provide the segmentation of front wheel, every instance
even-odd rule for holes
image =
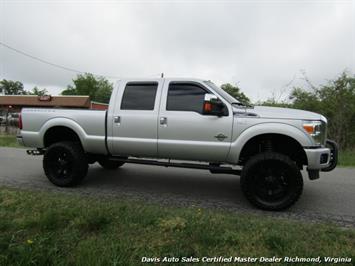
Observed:
[[[275,211],[283,210],[294,204],[299,198],[303,190],[303,180],[302,175],[295,162],[285,155],[273,152],[265,152],[251,157],[246,163],[242,171],[240,180],[242,190],[246,197],[252,204],[261,209]]]
[[[88,162],[84,152],[80,144],[73,142],[59,142],[50,146],[46,151],[43,158],[43,167],[46,175],[49,180],[54,184],[61,187],[68,187],[76,185],[80,183],[84,179],[87,174],[88,170]]]

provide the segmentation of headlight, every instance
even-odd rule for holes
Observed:
[[[303,127],[306,132],[312,137],[316,144],[317,145],[323,145],[325,144],[326,136],[326,122],[324,121],[304,121],[303,123]]]

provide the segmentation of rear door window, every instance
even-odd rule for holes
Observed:
[[[121,110],[154,110],[155,101],[158,85],[158,83],[154,82],[152,83],[127,83],[123,95],[121,105]]]

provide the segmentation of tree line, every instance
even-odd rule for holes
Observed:
[[[341,150],[355,150],[355,75],[352,75],[346,72],[342,72],[338,77],[323,84],[316,86],[314,85],[306,79],[308,84],[307,88],[297,87],[293,88],[287,100],[281,101],[277,101],[274,99],[270,99],[261,103],[262,105],[292,108],[306,110],[322,114],[328,119],[328,130],[327,134],[328,138],[335,140],[338,144]]]
[[[323,85],[314,86],[307,80],[309,85],[307,88],[299,87],[294,87],[286,100],[282,101],[278,101],[273,98],[257,103],[258,105],[283,107],[306,110],[316,112],[324,115],[328,120],[328,137],[336,141],[342,150],[351,149],[355,149],[355,76],[343,71],[339,76]],[[77,75],[72,84],[62,91],[62,95],[89,95],[91,100],[105,103],[109,102],[110,96],[113,88],[113,84],[103,77],[97,77],[89,73]],[[2,89],[6,95],[43,95],[48,94],[48,90],[35,87],[30,91],[25,91],[22,82],[3,79],[0,83],[0,90]],[[238,86],[228,83],[221,85],[222,88],[241,102],[250,105],[251,101],[242,91]]]
[[[307,87],[293,87],[288,97],[284,100],[278,100],[274,97],[264,101],[260,101],[255,104],[258,105],[299,109],[315,112],[324,115],[328,121],[328,130],[327,135],[329,139],[335,140],[338,144],[341,150],[355,150],[355,76],[344,71],[340,75],[324,84],[315,86],[306,78]],[[222,88],[241,102],[248,105],[252,102],[242,91],[239,87],[228,83],[221,86]]]
[[[108,103],[110,98],[111,93],[113,89],[113,84],[109,82],[106,78],[102,77],[97,77],[89,73],[76,75],[78,76],[72,80],[73,84],[68,85],[66,89],[61,92],[61,95],[89,95],[91,100],[104,103]],[[49,94],[46,88],[41,89],[36,86],[30,91],[25,90],[22,82],[3,79],[0,82],[0,90],[6,95],[38,95],[40,96]]]
[[[38,95],[40,96],[48,94],[48,91],[45,89],[41,89],[36,86],[31,90],[30,91],[26,91],[24,88],[23,83],[22,83],[19,81],[15,81],[3,79],[3,80],[0,81],[0,91],[1,91],[6,95]]]

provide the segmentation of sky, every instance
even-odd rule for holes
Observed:
[[[293,86],[302,86],[307,88],[304,75],[315,85],[323,84],[337,77],[344,69],[351,74],[355,74],[355,1],[254,1],[93,1],[8,1],[0,0],[0,42],[31,55],[68,68],[108,76],[113,83],[116,79],[133,77],[146,78],[159,77],[162,72],[168,77],[190,77],[211,80],[217,84],[228,83],[238,85],[253,102],[273,97],[284,99]],[[22,81],[28,91],[35,86],[48,89],[51,94],[57,95],[70,84],[77,73],[48,65],[22,55],[0,45],[0,78]]]

